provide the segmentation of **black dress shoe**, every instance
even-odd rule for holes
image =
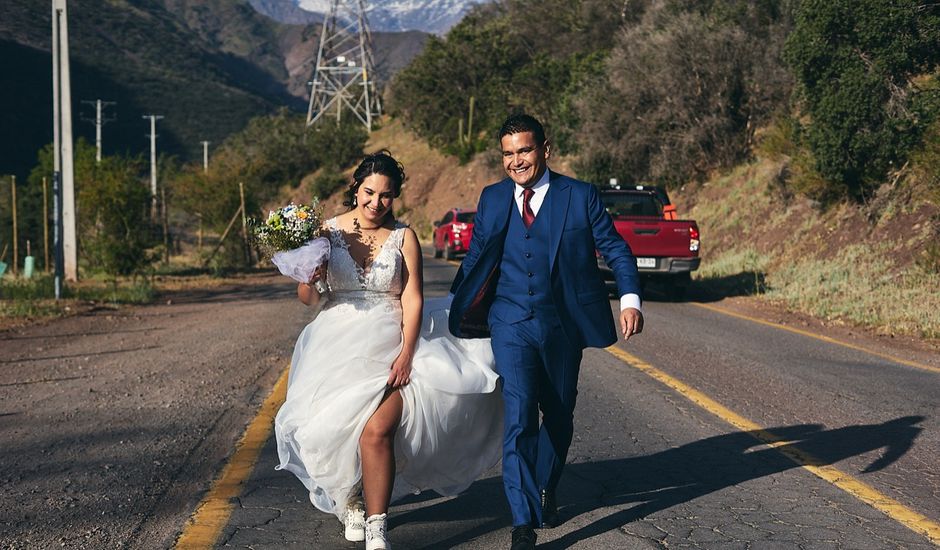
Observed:
[[[541,495],[542,519],[541,528],[554,528],[560,524],[559,519],[554,491],[542,490]]]
[[[536,534],[533,528],[526,525],[514,527],[511,532],[512,536],[512,541],[510,550],[534,550],[536,542]]]

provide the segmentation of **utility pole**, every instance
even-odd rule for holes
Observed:
[[[165,117],[158,115],[146,115],[141,118],[150,119],[150,154],[151,176],[151,221],[155,223],[158,219],[157,200],[157,175],[156,152],[156,121]]]
[[[371,34],[366,16],[365,2],[361,0],[332,0],[330,11],[322,25],[308,109],[306,125],[310,126],[334,107],[338,124],[344,109],[348,109],[371,131],[374,118],[381,114],[380,98],[375,89]]]
[[[103,124],[116,120],[116,118],[103,118],[102,113],[103,107],[117,104],[115,102],[105,101],[99,99],[95,101],[87,100],[82,101],[83,104],[95,105],[96,111],[95,119],[81,118],[85,121],[94,123],[96,127],[96,163],[100,164],[102,155],[102,128]]]
[[[43,220],[44,264],[44,269],[47,273],[50,271],[49,250],[49,239],[48,222],[49,218],[48,205],[48,188],[47,179],[44,175],[42,179],[43,185]]]
[[[203,146],[203,163],[204,173],[208,173],[208,149],[209,141],[200,141]]]
[[[57,235],[56,244],[56,298],[60,298],[62,278],[71,281],[78,281],[77,243],[74,180],[73,147],[70,76],[67,6],[66,0],[52,0],[52,33],[54,144],[54,193],[56,193],[56,207],[55,211]]]

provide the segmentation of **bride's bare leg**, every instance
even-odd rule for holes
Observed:
[[[394,438],[402,416],[402,398],[400,392],[396,390],[386,395],[379,407],[366,424],[360,439],[360,451],[362,466],[362,486],[366,509],[366,517],[387,512],[395,476]]]

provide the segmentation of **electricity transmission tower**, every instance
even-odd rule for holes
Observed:
[[[343,111],[348,109],[371,131],[374,118],[381,114],[380,100],[375,88],[371,35],[366,16],[365,2],[361,0],[331,0],[331,7],[322,27],[313,79],[306,123],[308,127],[324,116],[335,115],[338,123],[341,119]]]

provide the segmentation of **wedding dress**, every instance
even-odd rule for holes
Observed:
[[[288,383],[287,398],[274,419],[280,469],[291,471],[308,488],[313,505],[342,519],[348,498],[356,491],[362,476],[357,442],[366,423],[380,403],[392,365],[402,347],[401,302],[403,258],[401,248],[405,227],[398,224],[366,270],[351,257],[344,237],[333,219],[327,221],[332,248],[326,276],[332,291],[325,305],[300,335],[294,349]],[[465,490],[480,474],[500,461],[502,440],[502,405],[489,340],[454,339],[447,330],[447,299],[425,299],[422,327],[412,365],[410,383],[402,388],[403,413],[395,439],[396,475],[392,499],[431,488],[445,496]]]

